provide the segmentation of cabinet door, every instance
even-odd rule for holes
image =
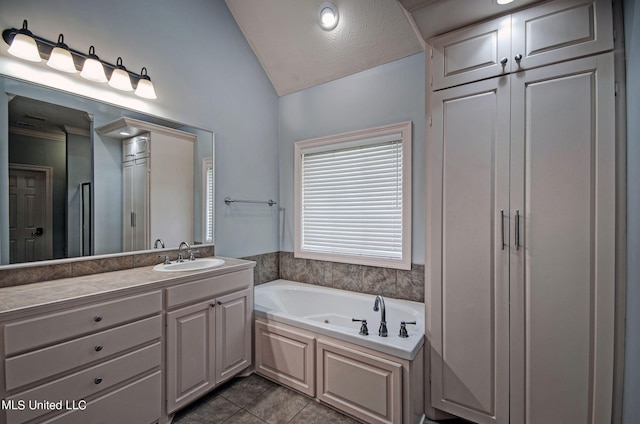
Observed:
[[[427,285],[431,290],[430,310],[432,321],[431,335],[432,403],[434,407],[479,423],[507,422],[509,393],[508,368],[509,350],[508,293],[508,247],[509,100],[509,77],[505,76],[436,92],[432,97],[433,119],[428,156],[430,160],[430,202],[432,206],[429,221],[429,272]]]
[[[520,242],[511,251],[511,422],[526,423],[599,423],[610,422],[613,372],[614,322],[615,182],[615,147],[613,57],[610,53],[514,74],[512,78],[512,104],[511,215],[519,214],[519,221],[512,220],[512,243]]]
[[[369,423],[383,424],[388,423],[402,423],[402,365],[398,363],[377,357],[323,340],[317,340],[317,398],[322,401],[339,409],[347,412]]]
[[[213,300],[196,304],[167,313],[167,411],[170,413],[191,401],[214,386],[215,344],[215,303]]]
[[[143,158],[123,163],[123,251],[132,251],[148,249],[150,245],[148,234],[149,187],[148,166],[148,158]]]
[[[255,324],[255,366],[256,372],[282,384],[293,388],[312,397],[315,396],[315,339],[313,335],[293,327],[289,327],[279,323],[273,323],[269,324],[256,319]]]
[[[507,16],[440,36],[429,41],[432,48],[432,61],[431,65],[432,89],[437,90],[508,73],[511,69],[510,58],[510,33],[511,17]],[[503,58],[506,62],[502,63]]]
[[[218,297],[216,311],[216,384],[229,378],[251,365],[251,321],[253,306],[252,289],[247,289],[224,296]]]
[[[512,62],[512,71],[532,68],[598,53],[613,49],[613,37],[612,2],[608,0],[570,0],[559,2],[548,2],[512,15],[512,53],[510,58]],[[514,61],[517,55],[523,57],[518,61]]]

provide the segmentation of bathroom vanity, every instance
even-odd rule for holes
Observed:
[[[9,424],[30,423],[91,423],[96,422],[169,423],[175,411],[251,366],[251,320],[253,308],[253,262],[226,258],[224,266],[197,272],[159,272],[147,267],[64,279],[0,289],[0,400],[0,422]]]

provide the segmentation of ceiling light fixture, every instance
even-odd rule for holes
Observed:
[[[146,67],[142,68],[141,75],[128,71],[122,64],[122,57],[117,58],[116,66],[100,59],[95,53],[95,46],[90,46],[88,54],[69,48],[64,42],[64,36],[60,33],[57,43],[32,34],[27,27],[28,23],[25,19],[21,29],[10,28],[3,31],[2,36],[5,42],[10,46],[8,52],[16,57],[35,62],[40,62],[43,58],[48,59],[47,64],[52,68],[66,72],[74,73],[78,71],[75,64],[82,65],[82,71],[80,75],[85,79],[96,82],[104,82],[109,81],[109,85],[119,90],[132,91],[136,88],[135,94],[146,99],[157,99],[153,84],[147,73]]]
[[[339,14],[337,6],[331,2],[323,2],[318,9],[318,18],[319,24],[323,29],[328,31],[332,30],[337,26],[339,19]]]
[[[496,0],[497,4],[500,5],[505,5],[510,3],[514,1],[515,0]]]
[[[24,19],[22,29],[16,30],[14,36],[9,44],[11,48],[7,49],[9,53],[15,56],[29,61],[38,62],[42,60],[39,53],[37,44],[32,34],[28,29],[28,25],[27,20]]]
[[[64,38],[63,34],[59,34],[58,41],[53,49],[52,48],[51,54],[47,62],[47,65],[53,68],[64,72],[73,73],[77,72],[74,62],[74,60],[68,47],[64,42]]]

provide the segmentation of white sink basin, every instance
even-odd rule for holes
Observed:
[[[186,260],[183,262],[173,262],[170,264],[159,264],[152,268],[156,271],[165,272],[196,271],[204,270],[219,267],[225,264],[224,259],[214,258],[200,258],[193,261]]]

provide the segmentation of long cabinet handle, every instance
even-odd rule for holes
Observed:
[[[504,230],[504,210],[502,210],[500,211],[501,215],[501,250],[503,250],[505,249]]]
[[[515,221],[515,240],[516,250],[519,250],[520,244],[520,215],[519,210],[516,210]]]

